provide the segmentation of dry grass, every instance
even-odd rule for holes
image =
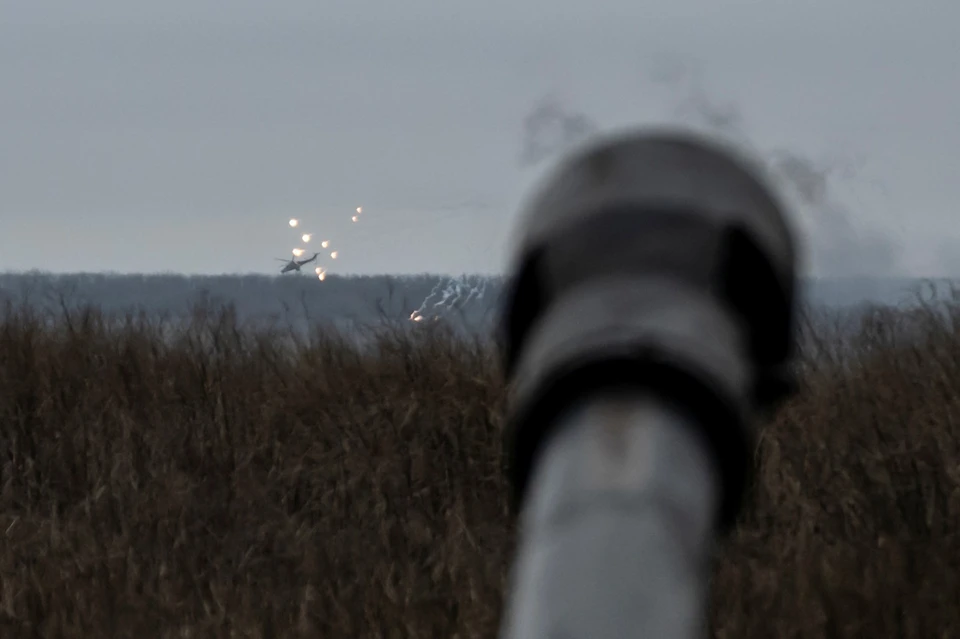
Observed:
[[[294,347],[277,332],[239,328],[229,312],[197,315],[192,325],[164,339],[147,317],[112,323],[92,312],[53,321],[10,307],[0,324],[0,637],[495,637],[513,534],[501,464],[500,429],[504,390],[493,353],[485,345],[463,343],[434,328],[413,336],[384,335],[365,351],[322,333]],[[960,401],[960,329],[929,312],[879,314],[852,339],[852,352],[808,357],[802,392],[763,432],[757,455],[758,482],[738,530],[720,551],[714,594],[713,623],[716,637],[960,637],[960,541],[955,532],[960,510]]]

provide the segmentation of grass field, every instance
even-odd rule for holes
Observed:
[[[496,637],[514,531],[501,470],[501,421],[505,392],[494,354],[487,345],[456,340],[435,327],[409,334],[385,333],[366,351],[323,333],[294,346],[279,333],[239,327],[228,311],[201,313],[172,336],[145,317],[110,323],[95,313],[77,312],[51,320],[11,306],[0,319],[0,637]],[[841,338],[821,327],[807,338],[801,393],[763,430],[756,457],[758,480],[736,532],[718,551],[711,621],[715,637],[960,637],[960,306],[945,316],[926,311],[879,311],[854,334]]]

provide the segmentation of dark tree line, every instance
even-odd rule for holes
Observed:
[[[183,315],[199,302],[234,305],[239,317],[245,320],[276,320],[297,322],[374,323],[384,319],[406,321],[414,311],[423,308],[427,321],[437,314],[454,316],[472,325],[483,325],[491,320],[504,287],[502,279],[477,276],[451,278],[434,275],[328,277],[323,283],[310,274],[282,276],[250,275],[189,276],[178,274],[122,274],[100,273],[56,274],[35,271],[24,273],[0,273],[0,302],[27,303],[38,308],[57,310],[63,307],[96,306],[108,313],[143,311],[150,314]],[[925,282],[914,279],[860,279],[806,280],[801,291],[801,300],[818,307],[849,307],[859,304],[895,304],[914,299],[921,289],[926,296],[950,297],[949,281]]]
[[[435,275],[328,277],[322,282],[311,274],[281,276],[249,275],[189,276],[177,274],[122,274],[100,273],[56,274],[35,271],[24,273],[0,273],[0,301],[28,304],[40,309],[59,310],[65,305],[71,308],[93,305],[108,313],[120,313],[136,310],[151,314],[184,315],[198,303],[232,304],[241,319],[307,320],[313,322],[350,322],[369,323],[384,320],[408,320],[412,314],[423,306],[426,320],[437,314],[452,314],[471,322],[482,322],[492,315],[502,284],[499,279],[476,276],[446,278]],[[449,290],[454,294],[443,296]]]

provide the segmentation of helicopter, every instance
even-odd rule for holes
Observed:
[[[301,260],[281,258],[273,258],[286,263],[281,270],[281,274],[293,271],[300,272],[301,267],[316,260],[319,253],[314,253],[312,257]]]

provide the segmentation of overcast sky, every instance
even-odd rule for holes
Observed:
[[[750,1],[520,0],[461,3],[418,0],[375,2],[166,0],[147,4],[120,0],[54,1],[0,0],[0,270],[242,272],[272,271],[300,240],[286,222],[292,216],[340,252],[331,272],[499,271],[509,224],[538,170],[521,164],[525,117],[547,98],[589,118],[602,132],[634,124],[680,121],[702,127],[726,113],[721,132],[745,137],[759,152],[786,151],[792,159],[779,162],[788,177],[835,168],[817,192],[798,190],[805,223],[824,250],[812,260],[823,269],[960,275],[960,70],[960,5],[946,0],[814,0]],[[689,70],[665,85],[662,72],[680,62]],[[365,211],[356,225],[349,218],[359,204]]]

